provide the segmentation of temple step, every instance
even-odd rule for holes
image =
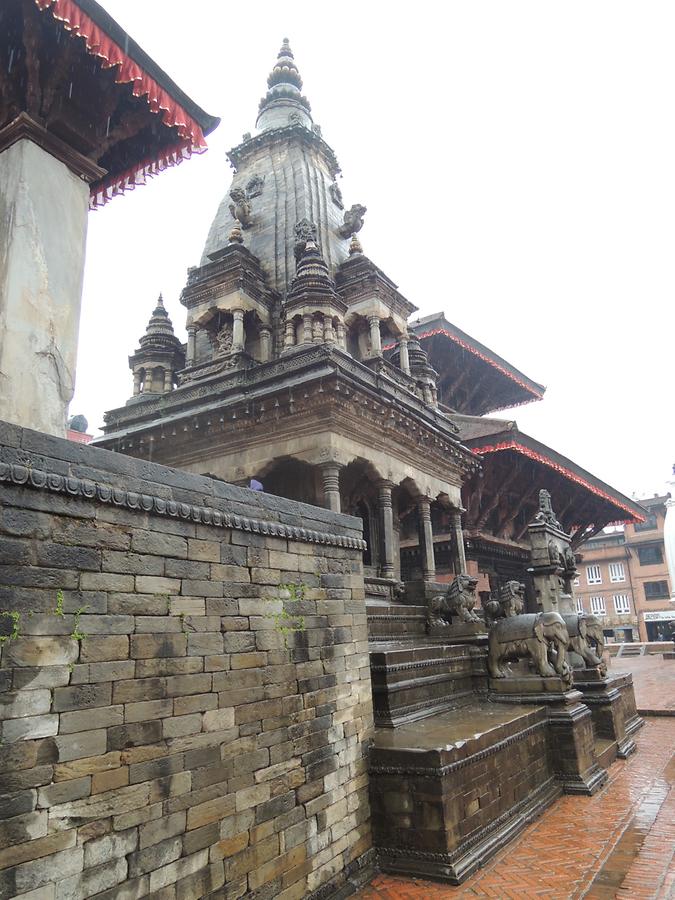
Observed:
[[[620,646],[617,654],[617,658],[625,658],[643,656],[645,652],[646,646],[643,644],[639,644],[625,643]]]
[[[421,637],[426,635],[426,606],[393,605],[375,605],[369,603],[367,607],[367,619],[369,640],[399,639],[409,637]]]
[[[435,714],[441,711],[461,707],[477,690],[486,689],[484,653],[469,645],[439,645],[418,640],[413,644],[403,641],[370,643],[370,664],[375,724],[391,728]]]

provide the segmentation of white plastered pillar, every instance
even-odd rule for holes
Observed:
[[[42,130],[23,115],[0,133],[0,419],[61,437],[65,436],[68,406],[74,391],[87,227],[89,188],[84,171],[78,176],[73,169],[81,158],[63,144],[69,166],[30,137],[32,129],[39,134]],[[48,135],[47,145],[62,143]],[[87,160],[90,172],[101,172]]]

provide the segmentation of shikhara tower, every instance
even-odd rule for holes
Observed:
[[[536,507],[535,486],[549,489],[567,531],[577,525],[577,543],[591,530],[635,513],[635,505],[573,464],[519,432],[513,422],[482,418],[488,412],[541,398],[544,389],[439,315],[408,323],[416,307],[401,295],[393,281],[366,256],[360,241],[366,206],[345,203],[338,181],[339,163],[315,122],[289,42],[284,40],[260,103],[255,130],[228,154],[235,173],[209,230],[199,267],[191,268],[180,300],[187,310],[187,346],[179,346],[161,303],[130,362],[134,375],[134,394],[125,406],[107,413],[102,446],[244,485],[256,478],[269,492],[359,515],[365,524],[367,589],[377,592],[377,579],[434,582],[438,576],[467,571],[490,578],[494,588],[506,578],[522,575],[529,561],[523,538]]]

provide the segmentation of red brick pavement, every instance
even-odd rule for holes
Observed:
[[[434,900],[442,898],[531,898],[554,897],[558,900],[585,898],[592,900],[675,897],[675,868],[672,861],[675,844],[675,717],[650,718],[637,736],[638,752],[625,761],[617,761],[610,767],[608,784],[593,797],[564,796],[487,865],[458,887],[412,879],[381,875],[355,896],[360,900]]]
[[[620,658],[613,658],[610,663],[610,673],[629,672],[633,674],[636,699],[638,709],[649,710],[669,710],[675,714],[675,660],[664,660],[661,654],[651,656]]]

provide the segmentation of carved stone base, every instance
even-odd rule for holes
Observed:
[[[552,777],[543,785],[535,790],[526,801],[513,809],[508,816],[487,828],[485,836],[473,843],[467,842],[465,848],[453,853],[424,851],[384,847],[379,849],[378,856],[381,869],[387,872],[416,876],[459,885],[512,840],[531,822],[541,815],[560,795],[562,789]]]
[[[601,739],[608,739],[616,743],[616,756],[624,759],[635,751],[636,745],[630,736],[638,730],[644,723],[637,713],[631,674],[621,673],[603,678],[599,676],[597,669],[574,670],[574,686],[582,692],[583,702],[591,711],[596,736]]]
[[[387,731],[377,728],[370,758],[370,792],[374,841],[383,870],[433,878],[457,884],[473,873],[561,794],[561,787],[555,776],[548,747],[547,710],[540,706],[519,707],[485,703],[471,706]]]
[[[566,682],[558,676],[544,677],[536,675],[517,675],[501,679],[497,678],[490,678],[488,684],[490,694],[496,702],[525,703],[565,704],[579,701],[582,696],[580,692],[574,688],[570,688]]]

